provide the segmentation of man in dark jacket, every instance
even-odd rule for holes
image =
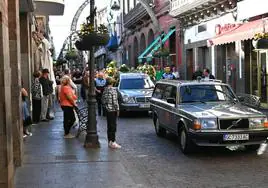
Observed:
[[[48,76],[49,74],[49,73],[48,69],[43,69],[42,71],[42,75],[40,79],[39,79],[41,86],[42,84],[43,96],[41,104],[41,121],[50,121],[46,118],[47,114],[48,108],[49,95],[52,94],[53,90],[53,82],[49,80]]]
[[[207,68],[205,68],[203,72],[203,78],[208,79],[215,79],[215,76],[211,74],[210,75],[210,70]]]

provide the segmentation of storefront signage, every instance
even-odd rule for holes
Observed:
[[[217,24],[215,28],[215,31],[216,35],[220,35],[226,33],[235,29],[241,25],[242,24],[225,24],[223,25]]]

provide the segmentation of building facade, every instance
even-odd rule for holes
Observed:
[[[7,188],[14,188],[14,176],[15,168],[22,164],[23,148],[22,134],[23,130],[21,112],[21,87],[23,86],[30,93],[31,77],[35,61],[33,53],[34,42],[32,32],[38,30],[38,25],[35,18],[35,11],[40,10],[40,7],[50,11],[53,10],[58,11],[64,9],[64,4],[63,0],[46,0],[45,2],[41,0],[37,1],[27,0],[2,0],[0,3],[0,97],[0,138],[1,142],[0,151],[0,187]],[[51,7],[43,7],[49,5]]]
[[[170,1],[151,0],[144,3],[132,0],[125,0],[123,6],[123,11],[124,25],[125,29],[123,37],[123,47],[125,52],[124,62],[130,66],[134,67],[146,62],[148,63],[160,65],[162,67],[173,64],[178,68],[181,64],[180,41],[179,32],[180,28],[178,20],[174,19],[168,14],[169,12]],[[169,56],[157,58],[153,56],[153,53],[163,47],[169,50]]]

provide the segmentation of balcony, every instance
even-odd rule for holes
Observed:
[[[63,15],[65,6],[64,1],[65,0],[35,0],[36,8],[35,13],[38,15],[45,15],[49,16],[50,15]]]
[[[124,16],[124,26],[127,28],[132,29],[130,28],[135,28],[135,26],[136,26],[143,23],[142,20],[149,19],[149,16],[147,12],[143,6],[140,3],[136,5],[129,13]]]
[[[177,17],[187,15],[201,10],[206,9],[213,6],[217,6],[219,4],[227,2],[228,4],[228,1],[226,0],[172,0],[170,4],[170,15],[174,17]]]

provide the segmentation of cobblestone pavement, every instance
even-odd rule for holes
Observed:
[[[122,146],[121,151],[114,151],[107,148],[106,133],[106,122],[104,117],[98,118],[98,128],[101,145],[101,149],[83,149],[83,135],[78,139],[63,140],[62,119],[61,113],[58,113],[57,118],[50,123],[43,123],[33,127],[34,136],[25,140],[25,154],[23,167],[17,169],[16,176],[16,188],[71,188],[75,187],[80,188],[124,188],[128,187],[161,188],[165,187],[172,188],[204,188],[217,187],[227,188],[268,187],[267,173],[268,153],[258,157],[255,152],[241,151],[230,151],[226,149],[205,148],[201,148],[195,153],[189,156],[183,155],[180,151],[175,136],[169,135],[165,138],[159,138],[155,134],[151,119],[144,115],[133,113],[128,116],[119,119],[117,139]]]

